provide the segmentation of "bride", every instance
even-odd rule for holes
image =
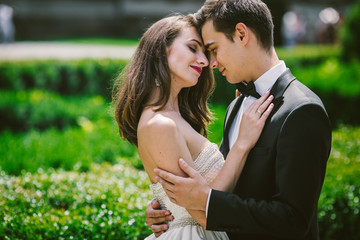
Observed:
[[[206,220],[205,211],[188,211],[170,201],[160,183],[156,183],[154,169],[159,168],[164,169],[177,175],[185,176],[178,166],[178,159],[181,158],[201,174],[213,189],[225,191],[232,191],[244,165],[249,151],[256,143],[273,105],[269,103],[273,98],[267,93],[254,103],[244,115],[240,127],[238,139],[229,154],[225,162],[216,144],[210,142],[206,139],[207,133],[207,126],[211,121],[211,114],[207,105],[209,95],[213,89],[214,82],[212,74],[203,44],[192,16],[177,15],[162,19],[151,26],[144,34],[130,64],[127,68],[125,78],[119,78],[119,84],[115,84],[114,100],[116,104],[115,116],[118,124],[121,137],[136,145],[140,157],[146,171],[152,183],[150,187],[155,197],[164,209],[168,209],[174,217],[173,221],[169,222],[169,230],[158,238],[153,234],[145,239],[228,239],[226,232],[205,231]]]

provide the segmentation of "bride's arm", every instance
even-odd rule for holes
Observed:
[[[187,176],[178,166],[178,160],[180,157],[190,165],[193,169],[194,167],[193,162],[189,151],[185,141],[181,135],[174,121],[164,118],[157,118],[156,121],[153,121],[143,128],[138,131],[139,146],[141,146],[141,152],[147,156],[141,159],[144,165],[151,165],[162,169],[179,176]],[[206,225],[206,219],[205,212],[200,210],[188,210],[189,214],[200,224],[204,226]],[[153,183],[154,181],[155,173],[148,171],[149,177]]]
[[[254,146],[258,140],[267,119],[274,105],[270,104],[273,98],[271,95],[269,98],[269,91],[249,107],[247,111],[243,114],[239,130],[238,138],[228,154],[225,162],[222,168],[214,180],[210,184],[210,188],[227,192],[232,192],[237,182],[245,164],[248,155],[250,151]]]

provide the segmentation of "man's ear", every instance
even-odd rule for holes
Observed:
[[[241,23],[237,23],[235,27],[235,38],[237,38],[239,39],[241,43],[246,44],[248,41],[249,37],[249,33],[248,29],[245,24],[240,22]]]

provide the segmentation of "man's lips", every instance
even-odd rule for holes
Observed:
[[[192,68],[200,74],[201,74],[202,70],[202,68],[195,66],[191,66]]]

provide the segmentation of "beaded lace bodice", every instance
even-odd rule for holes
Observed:
[[[214,179],[224,164],[224,160],[223,156],[215,143],[209,143],[199,154],[194,161],[195,168],[206,180],[209,183]],[[179,206],[175,204],[170,201],[160,183],[152,184],[151,183],[150,187],[155,197],[161,205],[162,209],[167,209],[171,212],[174,217],[173,221],[169,223],[170,228],[179,226],[192,225],[198,225],[185,208]]]

